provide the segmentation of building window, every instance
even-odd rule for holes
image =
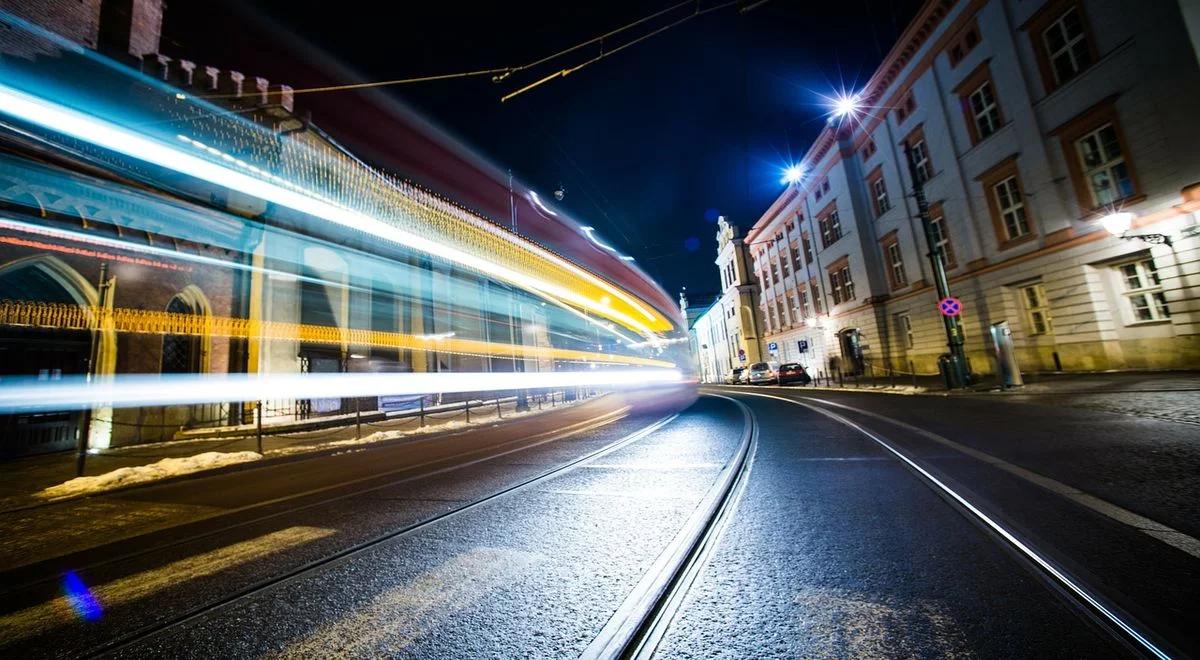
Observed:
[[[981,40],[980,34],[976,23],[973,20],[969,25],[964,28],[961,33],[954,38],[946,51],[952,67],[957,66],[974,48]]]
[[[778,264],[776,262],[772,261],[770,265],[771,279],[772,285],[777,285],[780,281]]]
[[[821,232],[823,248],[827,248],[842,237],[839,214],[835,208],[818,217],[818,226]]]
[[[812,263],[813,257],[812,245],[808,234],[802,234],[802,244],[805,263]]]
[[[804,286],[798,289],[797,311],[799,317],[806,317],[808,314],[809,299],[807,290]]]
[[[1013,244],[1027,240],[1033,237],[1031,216],[1023,194],[1023,189],[1016,165],[1017,157],[1014,155],[1002,161],[980,176],[978,180],[982,183],[991,216],[998,247],[1003,250]]]
[[[914,113],[917,107],[914,97],[911,90],[900,103],[896,109],[897,124],[901,124]]]
[[[891,208],[889,199],[881,167],[878,167],[870,174],[867,179],[871,193],[872,203],[876,216],[877,217],[881,216]]]
[[[1007,239],[1011,241],[1031,233],[1026,215],[1024,203],[1016,176],[1010,176],[994,186],[993,189]]]
[[[972,144],[976,144],[995,133],[1003,124],[1003,118],[1000,106],[996,96],[995,85],[991,78],[988,60],[984,62],[962,80],[953,90],[960,100],[965,122]]]
[[[898,240],[894,240],[885,246],[889,270],[889,275],[893,289],[897,289],[902,288],[907,285],[907,280],[904,268],[902,255]]]
[[[1109,123],[1089,133],[1075,142],[1078,156],[1084,176],[1089,188],[1094,208],[1113,204],[1119,200],[1131,197],[1136,193],[1131,175],[1123,154],[1115,125]]]
[[[910,315],[907,313],[897,314],[896,318],[898,333],[905,349],[912,349],[914,346],[914,337]]]
[[[1039,283],[1023,287],[1020,290],[1025,312],[1027,326],[1031,335],[1040,335],[1052,333],[1052,321],[1043,285]]]
[[[904,144],[908,152],[908,156],[915,167],[918,183],[924,183],[932,177],[933,171],[926,144],[923,137],[922,129],[917,129],[905,139]]]
[[[854,288],[848,264],[844,263],[832,267],[829,272],[830,292],[835,305],[854,300]]]
[[[1144,322],[1165,320],[1170,318],[1170,312],[1156,267],[1152,259],[1143,259],[1116,266],[1122,280],[1127,308],[1131,311],[1133,322]]]
[[[785,280],[790,276],[789,263],[787,259],[785,254],[781,254],[779,264],[780,262],[781,274]]]
[[[811,292],[813,309],[815,314],[819,315],[823,313],[823,306],[821,292],[820,292],[818,279],[815,278],[810,280],[809,287]]]
[[[781,326],[791,325],[789,321],[783,296],[778,296],[775,300],[779,321]]]
[[[943,215],[939,213],[936,215],[931,215],[931,232],[935,241],[935,245],[940,250],[944,260],[945,267],[952,270],[956,265],[956,261],[953,248]]]
[[[969,108],[976,128],[977,139],[981,140],[993,134],[1001,125],[1000,111],[994,95],[990,81],[985,81],[968,95]]]
[[[803,264],[799,247],[794,241],[790,246],[790,253],[793,265],[793,269],[798,272],[803,268]]]
[[[1050,0],[1022,27],[1029,32],[1046,90],[1050,92],[1076,77],[1097,59],[1097,54],[1089,26],[1080,3],[1063,0]]]
[[[1082,18],[1077,7],[1071,7],[1041,33],[1056,87],[1074,77],[1091,63],[1091,55]]]
[[[869,137],[859,152],[864,165],[876,152],[877,148],[875,142]]]

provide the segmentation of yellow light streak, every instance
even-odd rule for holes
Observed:
[[[16,326],[49,329],[90,331],[109,327],[118,333],[166,335],[187,335],[287,341],[439,352],[484,357],[554,360],[674,368],[676,364],[666,361],[609,353],[503,343],[453,337],[438,337],[372,330],[226,317],[123,308],[103,309],[60,303],[0,300],[0,326]]]

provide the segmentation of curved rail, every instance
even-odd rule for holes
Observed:
[[[651,658],[679,610],[688,591],[703,569],[727,526],[746,486],[758,440],[758,423],[753,411],[743,403],[730,397],[708,394],[732,402],[742,411],[745,427],[738,449],[722,471],[716,483],[682,529],[662,553],[580,657],[588,659],[605,658]]]
[[[679,414],[672,414],[590,453],[450,510],[376,536],[276,576],[262,580],[217,600],[197,606],[169,619],[136,629],[123,636],[96,647],[87,657],[111,657],[145,640],[234,605],[264,592],[293,582],[362,554],[382,544],[405,536],[479,507],[484,504],[555,477],[580,465],[618,450],[651,434],[675,419]]]

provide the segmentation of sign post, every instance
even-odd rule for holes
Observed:
[[[939,309],[951,300],[956,311],[952,316],[942,311],[942,318],[946,334],[949,351],[948,382],[952,387],[966,387],[969,383],[969,374],[964,347],[964,339],[959,317],[962,307],[961,302],[951,296],[945,265],[945,260],[938,234],[933,225],[929,213],[928,203],[923,190],[923,184],[910,146],[906,142],[904,150],[912,185],[912,191],[929,249],[928,255],[932,267],[935,286],[939,300]]]

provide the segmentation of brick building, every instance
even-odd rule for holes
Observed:
[[[1200,65],[1194,40],[1196,12],[1188,3],[1078,0],[929,0],[856,98],[862,110],[830,121],[803,158],[805,176],[785,190],[746,235],[762,290],[760,316],[778,360],[797,360],[801,340],[816,363],[844,371],[895,369],[931,373],[946,347],[924,229],[917,215],[905,148],[911,152],[929,204],[934,238],[944,255],[952,293],[962,300],[966,347],[973,371],[990,374],[996,368],[990,336],[993,325],[1008,324],[1024,371],[1192,368],[1200,366],[1200,237],[1200,152],[1195,139],[1195,118],[1200,116]],[[1132,220],[1123,237],[1105,230],[1102,218],[1111,224]]]

